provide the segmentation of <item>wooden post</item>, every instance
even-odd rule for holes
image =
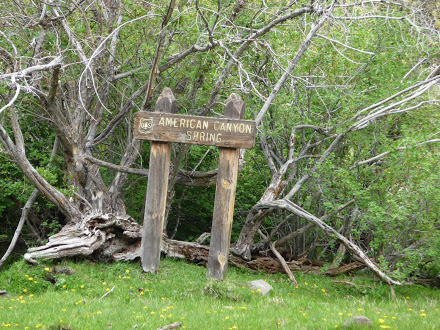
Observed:
[[[234,208],[237,179],[238,172],[239,148],[229,148],[221,147],[220,149],[218,173],[211,235],[211,240],[208,261],[208,267],[207,274],[208,278],[223,280],[225,276],[227,267]],[[244,119],[244,103],[240,96],[233,93],[226,102],[225,113],[225,117],[235,119]]]
[[[165,210],[167,192],[171,150],[171,142],[161,142],[151,141],[148,183],[146,197],[142,239],[141,244],[141,264],[144,271],[155,274],[159,267]],[[176,110],[175,99],[170,88],[164,88],[156,103],[155,112],[166,113],[175,113]],[[153,123],[146,121],[142,123],[142,128],[145,132],[153,128]]]

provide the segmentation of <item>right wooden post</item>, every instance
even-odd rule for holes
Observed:
[[[218,173],[211,235],[211,240],[208,261],[207,277],[220,280],[224,279],[227,269],[229,251],[231,234],[238,172],[239,148],[231,148],[221,147],[220,149]],[[233,119],[243,119],[245,110],[243,101],[239,95],[234,93],[227,99],[225,110],[225,117]]]

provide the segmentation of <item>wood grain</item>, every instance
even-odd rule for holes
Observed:
[[[238,170],[239,148],[220,148],[219,162],[215,200],[213,215],[210,249],[208,259],[207,277],[220,280],[224,279],[227,270],[230,241],[233,217]],[[244,103],[238,94],[232,94],[227,101],[225,111],[225,117],[239,119],[244,117]]]
[[[157,141],[175,142],[202,145],[248,149],[254,147],[255,143],[256,127],[255,121],[229,118],[217,118],[197,116],[180,115],[164,113],[139,112],[135,114],[134,131],[134,137],[137,139]]]
[[[149,172],[147,189],[141,246],[141,264],[144,271],[155,274],[159,268],[162,236],[165,212],[166,200],[171,152],[171,143],[167,142],[161,142],[151,141]],[[176,108],[174,96],[169,88],[165,88],[157,100],[155,112],[174,112]]]

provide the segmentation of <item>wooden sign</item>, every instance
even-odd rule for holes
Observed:
[[[134,138],[151,140],[150,163],[141,248],[141,262],[143,270],[147,272],[156,273],[159,265],[168,181],[171,147],[171,142],[219,146],[220,150],[216,192],[207,273],[207,277],[223,280],[227,269],[238,172],[239,148],[251,148],[255,145],[256,126],[255,122],[244,120],[244,101],[236,94],[231,94],[226,103],[225,118],[214,118],[180,115],[175,115],[175,99],[170,89],[165,87],[158,99],[154,113],[148,112],[139,112],[135,114]]]
[[[218,118],[170,114],[166,113],[139,112],[135,113],[134,134],[135,139],[142,139],[154,141],[160,141],[186,143],[191,144],[248,149],[255,145],[256,125],[255,121],[226,118]]]

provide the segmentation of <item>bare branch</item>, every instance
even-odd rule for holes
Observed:
[[[290,201],[285,199],[275,201],[258,204],[257,208],[273,208],[284,209],[297,215],[304,219],[308,220],[321,229],[330,237],[335,237],[343,243],[351,252],[357,256],[381,279],[388,284],[401,285],[401,283],[392,279],[381,271],[368,257],[361,249],[334,229],[315,216],[309,213],[297,205]]]

